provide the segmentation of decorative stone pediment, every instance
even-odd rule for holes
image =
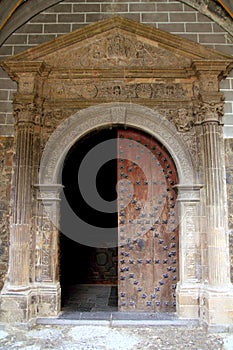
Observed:
[[[232,60],[231,56],[223,54],[176,36],[142,24],[119,17],[115,17],[87,26],[76,31],[65,35],[58,38],[53,41],[43,44],[10,58],[6,63],[14,62],[18,64],[11,64],[11,68],[18,70],[23,67],[18,62],[43,62],[52,69],[81,69],[86,68],[105,69],[109,68],[114,69],[125,67],[131,69],[149,68],[152,69],[175,69],[190,68],[193,61],[200,60]]]
[[[91,68],[102,69],[111,68],[111,69],[123,67],[132,68],[138,68],[147,67],[161,69],[177,67],[178,68],[189,67],[191,62],[190,58],[181,55],[173,52],[171,56],[171,50],[158,45],[158,43],[128,31],[123,30],[120,28],[113,28],[102,34],[98,34],[83,41],[78,44],[76,43],[69,47],[69,53],[67,56],[67,49],[63,48],[54,53],[49,54],[46,58],[46,62],[54,67],[61,67],[59,66],[82,69],[83,68]]]

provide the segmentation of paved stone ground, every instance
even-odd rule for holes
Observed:
[[[139,327],[117,327],[113,328],[108,326],[78,325],[36,325],[27,329],[27,326],[5,325],[0,325],[0,349],[5,350],[15,349],[34,350],[52,349],[61,350],[143,350],[180,350],[184,349],[195,350],[229,350],[233,349],[233,334],[225,333],[208,333],[200,327],[194,326],[189,327],[177,326]]]

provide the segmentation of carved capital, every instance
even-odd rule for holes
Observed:
[[[23,123],[26,124],[30,124],[35,123],[35,117],[37,113],[37,109],[33,102],[31,101],[27,101],[29,102],[14,102],[14,115],[16,123],[16,125],[19,124]]]
[[[211,102],[200,102],[194,105],[194,114],[196,117],[196,124],[201,124],[207,122],[215,122],[219,124],[223,123],[222,122],[222,118],[224,114],[223,109],[224,107],[223,102],[215,102],[209,101]]]

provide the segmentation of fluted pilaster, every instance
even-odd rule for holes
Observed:
[[[218,122],[204,122],[203,127],[204,168],[205,177],[206,207],[207,256],[208,264],[208,283],[210,287],[217,288],[224,288],[224,286],[229,286],[230,281],[229,270],[229,252],[227,232],[226,200],[225,177],[223,144],[222,127]]]
[[[29,282],[29,272],[30,262],[29,251],[31,222],[31,197],[33,173],[33,142],[34,120],[33,116],[34,108],[32,103],[20,104],[15,104],[16,128],[16,151],[14,171],[14,177],[13,181],[14,185],[13,199],[14,203],[11,228],[12,232],[11,236],[10,255],[9,281],[11,286],[27,286]]]

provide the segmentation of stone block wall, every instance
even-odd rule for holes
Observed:
[[[67,33],[100,20],[114,16],[121,16],[177,35],[220,51],[233,55],[233,38],[216,23],[193,8],[179,1],[165,0],[142,0],[117,0],[113,2],[109,0],[65,0],[49,8],[30,20],[9,37],[0,49],[0,60],[16,54]],[[12,112],[12,98],[17,86],[7,75],[4,71],[0,69],[0,121],[1,149],[1,175],[5,179],[1,184],[0,210],[3,217],[0,238],[1,247],[0,254],[0,288],[2,277],[6,271],[8,232],[8,210],[7,206],[9,193],[11,165],[7,160],[12,151],[12,137],[14,133],[14,118]],[[233,225],[232,220],[233,206],[232,202],[233,190],[232,178],[233,160],[232,152],[233,142],[233,74],[221,83],[221,88],[225,96],[224,132],[226,137],[227,173],[230,229]],[[233,257],[233,234],[231,240],[231,252]]]
[[[7,272],[8,262],[9,233],[9,224],[10,202],[11,178],[12,172],[13,150],[13,137],[0,137],[0,191],[0,289],[2,288],[5,277]]]

